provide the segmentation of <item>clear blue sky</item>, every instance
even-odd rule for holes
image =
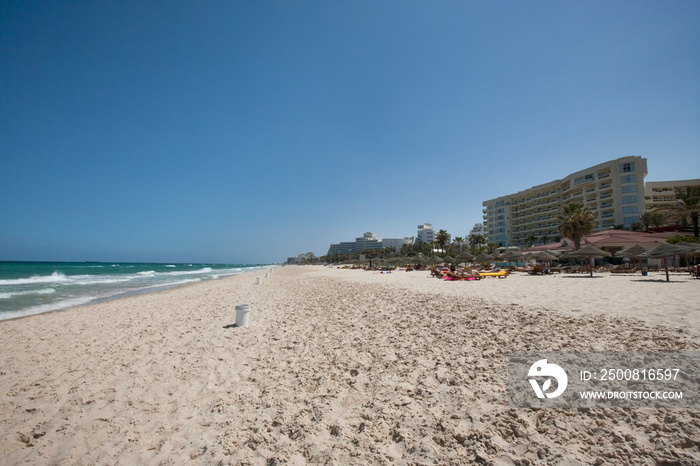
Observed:
[[[330,243],[351,240],[369,230],[381,237],[414,236],[418,224],[427,222],[462,237],[481,219],[483,201],[562,177],[593,164],[632,154],[648,158],[648,181],[700,178],[700,1],[457,1],[240,1],[206,2],[154,1],[0,2],[0,260],[65,260],[223,262],[273,262],[307,251],[325,255]]]

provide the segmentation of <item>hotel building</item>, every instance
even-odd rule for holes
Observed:
[[[684,191],[688,187],[696,187],[700,186],[700,179],[694,179],[692,180],[664,181],[654,182],[646,182],[644,186],[644,193],[646,208],[647,212],[665,205],[673,205],[676,198],[676,189]]]
[[[366,232],[363,236],[356,238],[354,242],[341,242],[337,244],[331,244],[327,254],[330,256],[336,254],[344,254],[356,252],[362,252],[371,249],[379,249],[393,247],[399,251],[404,244],[413,244],[416,237],[391,238],[377,239],[376,235],[370,232]]]
[[[644,179],[647,174],[647,160],[639,156],[629,156],[606,162],[571,174],[562,179],[536,186],[523,191],[483,202],[483,216],[488,242],[506,246],[524,246],[528,238],[534,238],[535,242],[549,241],[559,234],[557,228],[559,224],[557,217],[563,210],[563,206],[573,203],[582,204],[595,214],[597,221],[593,231],[605,230],[621,224],[628,228],[645,212],[645,196]]]
[[[432,224],[428,223],[423,223],[425,224],[418,225],[417,230],[418,228],[417,235],[417,240],[423,243],[430,244],[435,240],[435,232]]]

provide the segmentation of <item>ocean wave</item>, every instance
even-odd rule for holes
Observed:
[[[70,282],[71,278],[67,277],[59,272],[54,272],[49,276],[33,276],[29,278],[9,279],[4,279],[0,280],[0,286],[7,285],[23,285],[28,284],[51,283],[63,283]]]
[[[142,290],[150,289],[167,288],[176,287],[184,284],[200,282],[202,280],[199,278],[195,278],[191,279],[186,279],[170,282],[155,284],[141,288],[139,289]]]
[[[76,297],[53,303],[40,305],[16,311],[0,313],[0,320],[4,320],[14,318],[40,314],[52,311],[64,310],[86,304],[96,299],[95,297],[89,296],[85,296],[81,297]]]
[[[184,275],[200,274],[211,273],[213,270],[209,267],[204,267],[204,268],[196,270],[188,271],[183,271],[165,272],[165,274],[173,276]]]
[[[31,295],[36,294],[38,295],[51,294],[56,292],[56,290],[52,288],[45,288],[43,289],[26,291],[10,292],[0,293],[0,299],[9,299],[14,296]]]

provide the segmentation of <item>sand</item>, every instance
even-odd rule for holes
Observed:
[[[388,274],[310,266],[277,268],[260,286],[254,283],[264,273],[256,272],[72,310],[0,322],[0,464],[407,464],[700,464],[700,412],[696,410],[616,409],[509,409],[506,366],[509,352],[527,350],[699,350],[700,327],[697,300],[700,282],[677,274],[666,284],[661,276],[535,277],[518,275],[475,282],[445,282],[429,277],[427,272],[399,272]],[[235,304],[251,303],[250,328],[235,328]]]

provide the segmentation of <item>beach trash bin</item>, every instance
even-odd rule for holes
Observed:
[[[265,278],[269,278],[269,273],[266,273],[265,276]]]
[[[257,282],[255,282],[259,285],[262,285],[262,278],[257,278]]]
[[[235,306],[236,314],[236,321],[235,323],[236,327],[248,327],[249,323],[250,305],[248,304],[241,304]]]

